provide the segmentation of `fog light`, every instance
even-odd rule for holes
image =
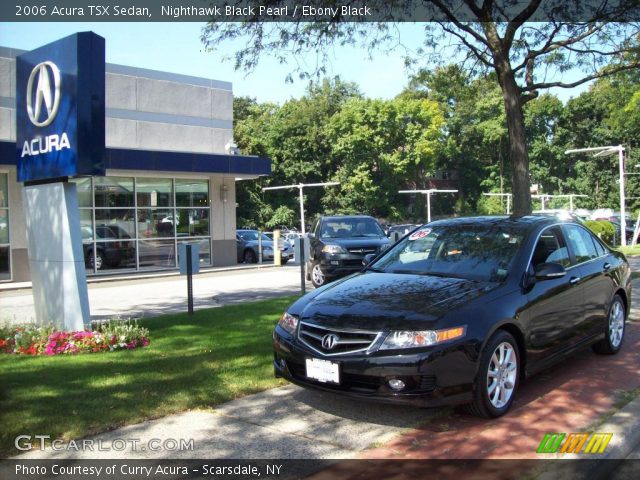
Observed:
[[[388,381],[388,384],[391,389],[395,391],[399,391],[405,388],[405,384],[402,380],[396,379],[392,379]]]

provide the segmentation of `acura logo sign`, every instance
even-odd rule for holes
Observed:
[[[340,339],[339,339],[338,335],[334,334],[326,334],[322,339],[322,347],[326,350],[332,350],[338,343]]]
[[[27,110],[30,121],[37,127],[43,127],[52,123],[58,111],[61,94],[61,76],[58,68],[52,61],[45,61],[35,66],[32,71],[29,77],[27,87]],[[46,111],[46,117],[43,113],[43,106]]]

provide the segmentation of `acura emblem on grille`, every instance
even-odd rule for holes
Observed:
[[[339,339],[338,335],[334,334],[326,334],[322,339],[322,347],[327,350],[332,350],[337,344],[339,340]]]

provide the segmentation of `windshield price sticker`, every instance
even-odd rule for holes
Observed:
[[[307,377],[323,383],[333,383],[338,384],[340,383],[339,374],[339,365],[336,363],[324,360],[307,358],[306,361],[306,369]]]
[[[417,240],[425,237],[429,235],[429,233],[433,230],[430,228],[425,228],[427,229],[422,229],[417,231],[410,235],[409,240],[414,241],[412,240]]]

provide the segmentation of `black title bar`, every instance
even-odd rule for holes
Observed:
[[[304,22],[320,21],[327,22],[424,22],[449,21],[452,15],[459,21],[477,21],[481,18],[503,21],[514,20],[531,2],[527,0],[492,0],[488,17],[474,5],[483,6],[483,0],[365,0],[58,0],[54,2],[47,0],[5,0],[0,3],[0,21],[5,22],[142,22]],[[597,21],[618,21],[627,22],[640,20],[640,6],[638,0],[543,0],[536,10],[528,17],[527,21],[545,22],[550,21],[574,22]]]

